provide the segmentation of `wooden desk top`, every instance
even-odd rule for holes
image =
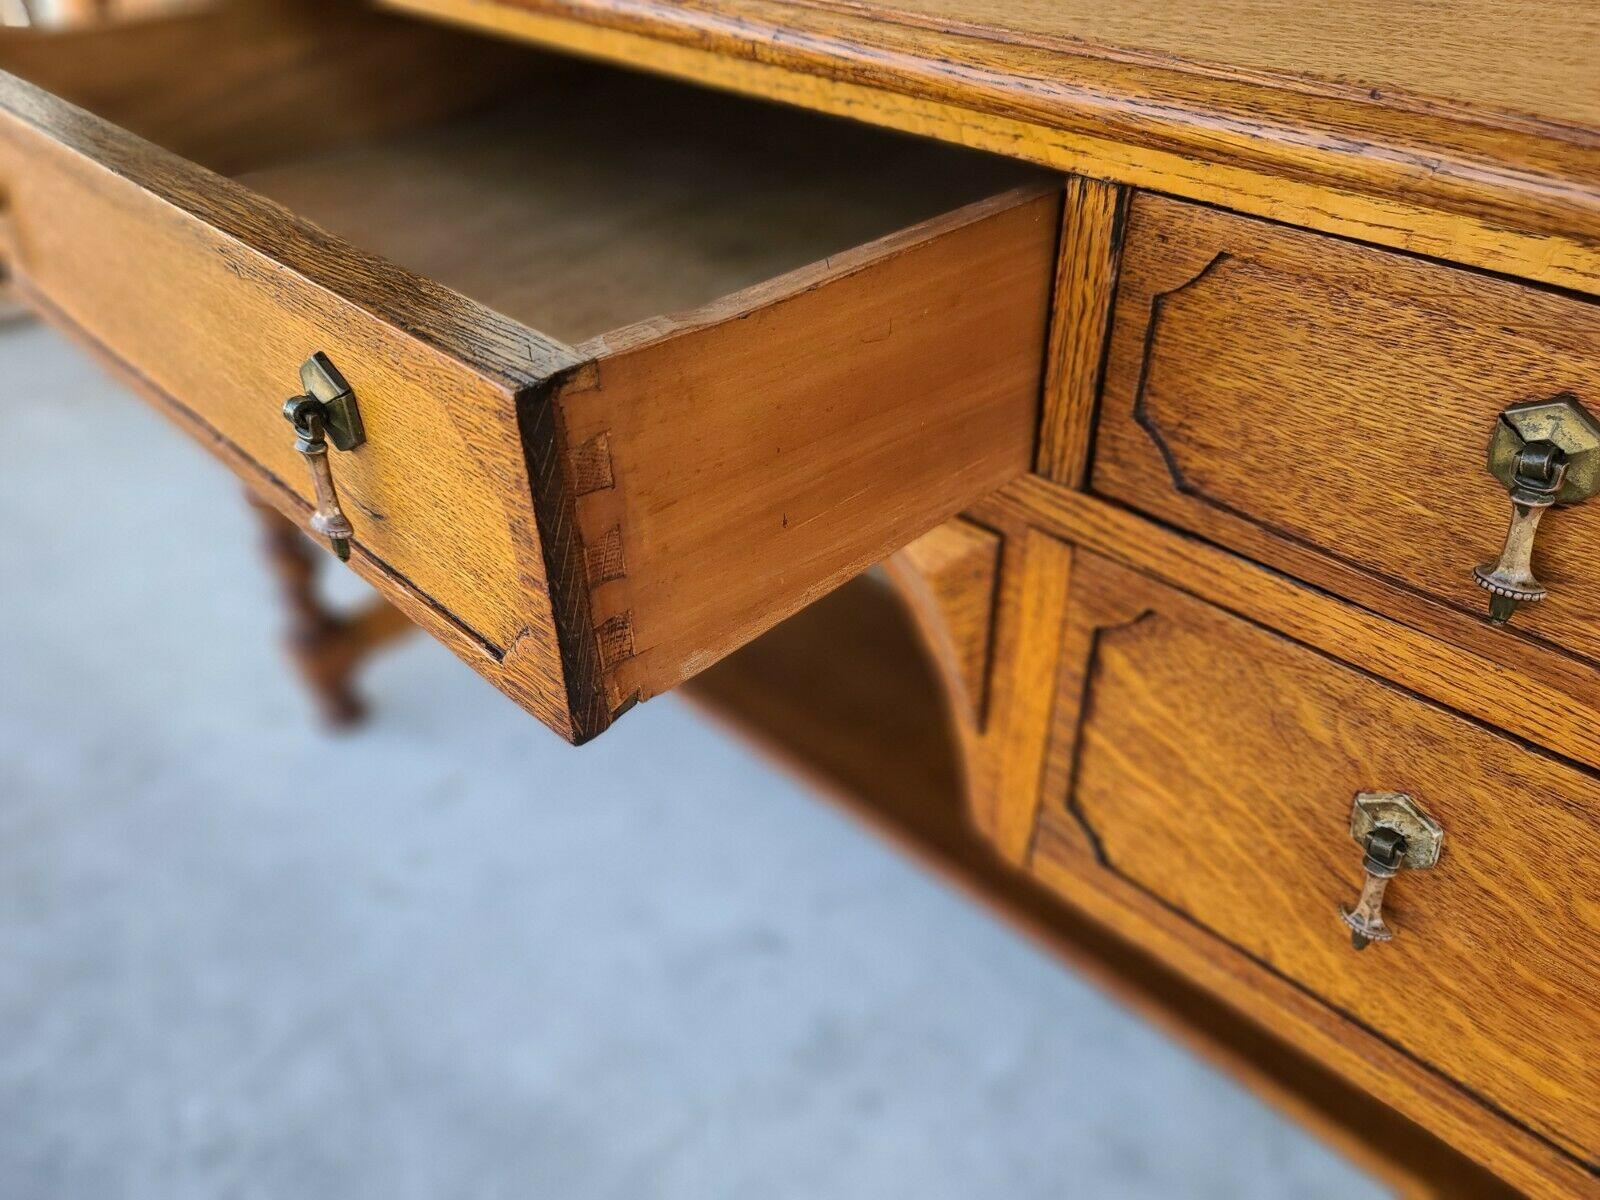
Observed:
[[[1600,7],[1553,0],[1457,0],[1449,5],[1361,0],[1305,5],[1293,0],[1125,0],[908,0],[892,5],[823,0],[383,0],[389,7],[433,15],[576,52],[975,146],[1037,162],[1600,295]]]
[[[1453,3],[1383,0],[1334,0],[1320,5],[1299,0],[1211,0],[1205,3],[1138,0],[909,0],[897,5],[835,5],[865,15],[1042,47],[1119,56],[1153,66],[1369,100],[1397,107],[1450,107],[1496,121],[1502,114],[1591,131],[1600,127],[1600,75],[1592,59],[1600,43],[1600,7],[1560,0],[1467,0]]]

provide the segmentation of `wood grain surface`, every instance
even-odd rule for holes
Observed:
[[[1552,20],[1544,29],[1566,53],[1533,64],[1508,58],[1541,33],[1520,24],[1531,17],[1523,5],[1471,4],[1470,56],[1451,38],[1427,41],[1418,20],[1416,45],[1385,51],[1388,22],[1369,22],[1374,5],[1335,6],[1317,19],[1371,35],[1370,58],[1384,75],[1420,73],[1400,90],[1270,71],[1244,20],[1246,2],[1215,10],[1167,4],[1144,28],[1181,41],[1200,11],[1237,14],[1229,35],[1241,61],[1207,65],[1159,53],[1124,51],[1073,38],[1071,17],[1049,38],[1016,30],[1012,5],[974,3],[970,20],[931,19],[896,6],[733,0],[384,0],[392,7],[723,87],[996,151],[1068,171],[1228,206],[1239,210],[1591,292],[1600,290],[1600,140],[1592,124],[1573,126],[1573,114],[1593,109],[1594,79],[1581,43],[1565,39],[1587,19],[1551,3],[1536,6]],[[1502,110],[1492,88],[1469,64],[1484,56],[1500,63],[1494,78],[1524,80],[1538,99],[1533,117]],[[1305,60],[1325,47],[1282,42],[1280,51]],[[1475,40],[1515,24],[1520,36],[1492,43]],[[1433,54],[1447,87],[1415,61]],[[1491,97],[1465,108],[1452,97]]]
[[[1114,301],[1127,203],[1131,197],[1127,189],[1079,176],[1069,176],[1065,184],[1061,235],[1044,398],[1034,470],[1038,474],[1057,483],[1080,486],[1088,470]]]
[[[1486,596],[1470,576],[1473,564],[1497,557],[1511,508],[1505,490],[1484,468],[1486,447],[1500,410],[1511,404],[1570,392],[1600,414],[1600,305],[1161,198],[1141,195],[1133,203],[1127,230],[1093,475],[1094,490],[1347,595],[1380,581],[1443,602],[1467,618],[1464,637],[1560,647],[1593,664],[1600,660],[1600,503],[1553,511],[1539,532],[1535,566],[1551,590],[1548,601],[1523,607],[1503,631],[1484,628]]]
[[[1555,0],[1460,0],[1447,6],[1358,0],[1312,7],[1296,0],[1215,0],[1203,5],[1144,0],[1108,5],[1089,0],[893,0],[885,5],[862,0],[813,0],[821,5],[935,28],[1002,37],[1032,45],[1091,49],[1155,65],[1171,66],[1207,75],[1347,96],[1383,106],[1442,109],[1512,122],[1518,117],[1581,129],[1600,129],[1600,88],[1592,78],[1588,50],[1600,43],[1600,12]]]
[[[1224,614],[1100,559],[1078,564],[1078,587],[1097,616],[1083,675],[1074,774],[1065,802],[1100,862],[1231,946],[1304,987],[1579,1157],[1588,1158],[1600,1136],[1600,1029],[1592,1019],[1600,1000],[1600,872],[1591,851],[1600,828],[1600,779],[1234,616]],[[1335,910],[1353,902],[1361,882],[1360,851],[1348,834],[1351,799],[1361,790],[1408,793],[1446,829],[1444,858],[1430,872],[1404,872],[1389,885],[1386,913],[1397,934],[1392,942],[1356,953]]]
[[[566,445],[575,452],[604,442],[610,482],[578,497],[577,521],[588,545],[618,529],[623,568],[595,585],[590,601],[596,625],[618,635],[604,669],[613,707],[666,690],[1027,469],[1037,416],[1060,193],[1034,188],[996,197],[727,298],[697,312],[604,336],[580,347],[598,366],[573,377],[560,393]]]
[[[848,182],[855,168],[825,149],[795,157],[816,175],[809,200],[796,198],[792,244],[770,203],[688,219],[663,216],[737,180],[716,161],[739,156],[740,138],[676,139],[676,153],[629,163],[630,143],[616,138],[603,183],[580,190],[590,225],[569,219],[514,243],[494,235],[523,222],[537,230],[540,204],[561,192],[531,185],[538,172],[499,174],[494,165],[536,150],[545,176],[606,159],[593,123],[538,147],[523,144],[521,118],[490,122],[490,132],[404,143],[392,180],[415,179],[380,234],[455,279],[552,308],[565,298],[584,321],[637,311],[641,300],[699,297],[779,263],[825,258],[675,316],[653,316],[573,347],[427,278],[355,248],[270,201],[9,77],[0,88],[0,172],[10,193],[5,255],[24,295],[115,363],[279,507],[304,520],[310,480],[280,408],[306,355],[325,351],[355,389],[369,440],[330,461],[355,532],[356,564],[404,609],[564,736],[584,741],[630,704],[670,688],[1027,468],[1035,425],[1060,197],[1051,183],[1005,194],[859,245],[905,211],[939,210],[941,196],[981,194],[992,167],[935,147],[899,147],[901,165],[932,154],[941,186],[920,188],[913,169],[867,189],[843,183],[830,204],[823,163]],[[633,221],[639,228],[592,301],[586,246]],[[339,158],[305,190],[335,213],[374,183],[346,175]],[[786,116],[763,135],[791,148],[830,137],[827,124]],[[612,97],[627,114],[671,108],[675,89],[624,86]],[[307,175],[270,172],[290,193]],[[477,174],[451,177],[451,162],[474,162]],[[658,116],[641,124],[645,142],[663,130]]]
[[[1383,1105],[1086,916],[999,858],[972,825],[962,783],[957,716],[946,706],[942,667],[932,659],[910,624],[925,624],[903,609],[879,579],[861,576],[698,676],[685,687],[684,695],[776,757],[876,831],[1139,1014],[1238,1079],[1410,1200],[1498,1200],[1518,1194],[1457,1154],[1419,1126]]]
[[[1172,956],[1251,1009],[1279,1012],[1281,1030],[1306,1037],[1321,1055],[1472,1154],[1542,1194],[1580,1194],[1593,1185],[1595,1130],[1594,964],[1600,925],[1587,898],[1597,893],[1588,852],[1600,803],[1595,775],[1093,554],[1076,556],[1051,765],[1033,863],[1044,878]],[[1335,912],[1360,887],[1359,850],[1347,835],[1349,806],[1356,790],[1408,790],[1445,825],[1447,849],[1437,869],[1402,876],[1391,888],[1396,940],[1359,955]]]
[[[529,51],[523,53],[540,67],[513,99],[480,106],[474,114],[383,137],[362,138],[242,176],[242,182],[332,232],[556,338],[573,344],[632,324],[694,308],[1024,183],[1046,180],[1045,173],[1018,163]]]
[[[0,28],[0,70],[11,72],[127,130],[213,170],[233,174],[454,115],[541,79],[548,69],[541,57],[511,45],[381,13],[359,0],[219,0],[188,11],[81,29]]]
[[[1024,523],[992,501],[983,506],[999,519],[982,523],[966,519],[941,526],[888,559],[885,574],[907,606],[948,701],[949,725],[961,751],[965,806],[971,824],[1004,859],[1019,863],[1025,858],[1035,821],[1045,770],[1072,553],[1069,545]],[[980,713],[971,706],[971,665],[980,644],[984,647],[983,706]]]
[[[1487,650],[1517,649],[1503,660],[1485,652],[1485,647],[1463,648],[1420,627],[1410,616],[1393,617],[1347,602],[1180,531],[1165,528],[1120,507],[1030,476],[1015,482],[974,508],[975,517],[1003,529],[1018,523],[1031,525],[1186,589],[1227,610],[1265,622],[1355,664],[1594,767],[1600,768],[1600,679],[1590,667],[1543,647],[1523,645],[1486,633]]]
[[[1081,480],[1130,183],[1576,289],[1600,291],[1600,157],[1591,94],[1549,91],[1577,74],[1572,53],[1467,88],[1495,14],[1475,9],[1412,71],[1427,18],[1408,19],[1387,45],[1344,36],[1360,13],[1315,14],[1330,43],[1314,64],[1285,56],[1284,11],[1265,0],[1235,0],[1230,21],[1172,22],[1147,4],[1113,13],[914,0],[901,7],[732,0],[485,3],[397,0],[538,41],[1099,176],[1004,200],[943,219],[967,180],[914,147],[877,175],[845,168],[883,143],[859,130],[828,145],[834,180],[770,152],[804,135],[753,136],[730,176],[679,157],[684,109],[605,129],[526,132],[555,69],[514,108],[436,133],[407,130],[500,92],[525,66],[481,44],[411,91],[372,89],[385,63],[439,55],[440,32],[391,21],[351,52],[349,119],[320,126],[307,24],[263,30],[229,61],[263,84],[238,102],[187,76],[153,107],[144,55],[61,76],[196,158],[232,169],[277,163],[254,181],[321,225],[362,237],[399,267],[15,84],[0,105],[6,255],[26,295],[102,353],[284,510],[304,518],[300,466],[259,403],[310,349],[327,349],[374,401],[383,451],[343,465],[360,539],[355,564],[425,626],[564,734],[581,741],[630,703],[675,685],[964,505],[984,524],[943,527],[898,560],[956,706],[972,816],[1001,851],[1190,981],[1197,1006],[1217,994],[1532,1193],[1592,1190],[1595,1105],[1593,872],[1583,859],[1600,799],[1591,773],[1422,698],[1424,694],[1595,763],[1594,612],[1546,608],[1508,635],[1483,629],[1426,550],[1467,543],[1480,518],[1403,502],[1399,537],[1353,474],[1324,467],[1366,453],[1388,482],[1403,460],[1375,444],[1373,421],[1475,420],[1494,387],[1589,374],[1590,309],[1564,296],[1204,211],[1162,221],[1139,260],[1125,260],[1105,392],[1114,404],[1127,289],[1188,323],[1189,336],[1152,336],[1136,431],[1173,427],[1162,468],[1187,451],[1203,465],[1166,489],[1205,517],[1144,498],[1105,446],[1106,492],[1270,564],[1268,568],[1021,472],[1030,460],[1060,484]],[[1340,943],[1331,903],[1354,896],[1358,854],[1316,787],[1353,764],[1416,791],[1451,830],[1447,862],[1392,889],[1399,941],[1358,958]],[[1279,496],[1260,497],[1250,456],[1223,457],[1261,430],[1324,448]],[[1581,43],[1578,13],[1507,39],[1498,58]],[[628,207],[630,181],[593,150],[652,159],[658,187]],[[1287,872],[1272,875],[1251,820],[1311,834],[1271,845]],[[1304,379],[1332,393],[1262,417]],[[1578,526],[1560,542],[1577,580],[1589,565]],[[175,261],[189,290],[136,286]],[[1037,457],[1030,450],[1044,358],[1051,364]],[[1296,585],[1272,566],[1357,598],[1361,609]],[[1479,463],[1488,423],[1470,439],[1476,482],[1504,503]],[[1060,540],[1063,535],[1135,562],[1134,572]],[[591,167],[555,186],[551,159]],[[1171,577],[1243,617],[1152,581]],[[859,243],[914,220],[924,225],[862,250]],[[1164,205],[1143,195],[1126,232]],[[1460,474],[1453,448],[1423,470]],[[1044,316],[1058,260],[1050,351]],[[717,253],[672,257],[698,238]],[[1492,553],[1504,515],[1482,524]]]
[[[454,293],[355,249],[231,182],[157,149],[9,75],[0,82],[0,171],[10,202],[4,227],[6,262],[25,297],[122,368],[144,392],[242,472],[254,490],[303,522],[311,483],[280,412],[284,397],[298,390],[297,366],[313,351],[325,351],[353,385],[362,407],[369,442],[333,463],[356,537],[356,568],[379,583],[406,611],[560,732],[574,734],[573,712],[596,712],[591,684],[569,675],[551,606],[552,584],[529,497],[533,490],[519,436],[518,409],[548,377],[578,364],[572,351]]]

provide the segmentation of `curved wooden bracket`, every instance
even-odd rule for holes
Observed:
[[[995,593],[999,570],[1001,539],[995,534],[959,517],[933,529],[892,556],[884,565],[889,579],[907,605],[943,681],[954,713],[970,732],[981,732],[984,724]]]

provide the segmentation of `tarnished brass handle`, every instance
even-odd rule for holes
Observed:
[[[339,450],[351,450],[365,441],[364,429],[353,392],[327,356],[318,351],[299,368],[304,394],[291,397],[283,405],[283,414],[296,431],[295,449],[305,458],[310,469],[316,504],[310,523],[312,530],[328,539],[334,552],[343,561],[349,558],[353,528],[341,508],[328,456],[329,441]]]
[[[1489,620],[1495,624],[1506,624],[1520,604],[1542,601],[1548,592],[1533,573],[1532,560],[1535,537],[1542,517],[1551,506],[1577,503],[1600,491],[1600,427],[1574,396],[1564,394],[1548,400],[1515,405],[1502,412],[1490,442],[1487,468],[1509,491],[1513,512],[1499,560],[1474,567],[1473,576],[1478,585],[1490,593]]]
[[[1360,951],[1371,943],[1391,940],[1393,932],[1383,919],[1382,907],[1388,884],[1405,866],[1417,870],[1431,868],[1438,860],[1443,838],[1443,829],[1405,793],[1358,793],[1352,809],[1350,829],[1352,838],[1363,848],[1364,884],[1354,907],[1341,906],[1338,914],[1351,931],[1351,946]]]

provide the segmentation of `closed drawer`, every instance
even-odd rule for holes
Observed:
[[[273,125],[242,81],[251,138],[270,132],[258,159],[211,128],[196,137],[187,105],[166,113],[178,143],[219,146],[244,181],[226,180],[12,77],[0,84],[0,179],[7,193],[6,261],[24,296],[101,352],[257,488],[303,519],[314,491],[281,410],[308,355],[325,353],[355,392],[367,441],[327,459],[354,536],[354,565],[414,617],[545,722],[576,741],[596,734],[629,704],[671,687],[1025,468],[1035,417],[1058,203],[1054,182],[993,160],[544,57],[449,34],[432,55],[415,51],[403,98],[379,63],[346,76],[317,52],[316,6],[256,4],[246,47],[213,36],[202,51],[231,62],[262,46],[282,118]],[[342,26],[409,27],[340,7]],[[168,73],[192,96],[191,65],[168,59]],[[486,79],[504,79],[504,95],[485,106]],[[161,114],[146,102],[140,118],[159,137]]]
[[[1092,480],[1094,490],[1434,632],[1508,655],[1538,650],[1600,663],[1600,498],[1553,510],[1538,533],[1534,563],[1549,599],[1522,606],[1502,631],[1486,627],[1488,596],[1473,579],[1474,566],[1497,559],[1512,511],[1507,489],[1485,470],[1486,449],[1503,409],[1568,393],[1600,419],[1600,309],[1584,300],[1159,197],[1138,196],[1127,227]]]
[[[1558,1177],[1588,1178],[1600,1139],[1600,866],[1594,853],[1600,825],[1600,781],[1595,774],[1106,559],[1075,555],[1062,679],[1056,781],[1042,806],[1032,868],[1068,893],[1114,894],[1148,914],[1282,1031],[1331,1030],[1340,1052],[1318,1051],[1347,1070],[1378,1052],[1400,1052],[1383,1068],[1355,1066],[1356,1077],[1436,1128],[1473,1131],[1451,1140],[1492,1146],[1491,1125],[1548,1151]],[[1356,901],[1363,880],[1362,851],[1350,834],[1352,801],[1359,792],[1405,792],[1443,827],[1443,852],[1431,870],[1399,871],[1383,905],[1394,939],[1356,952],[1337,910]]]

